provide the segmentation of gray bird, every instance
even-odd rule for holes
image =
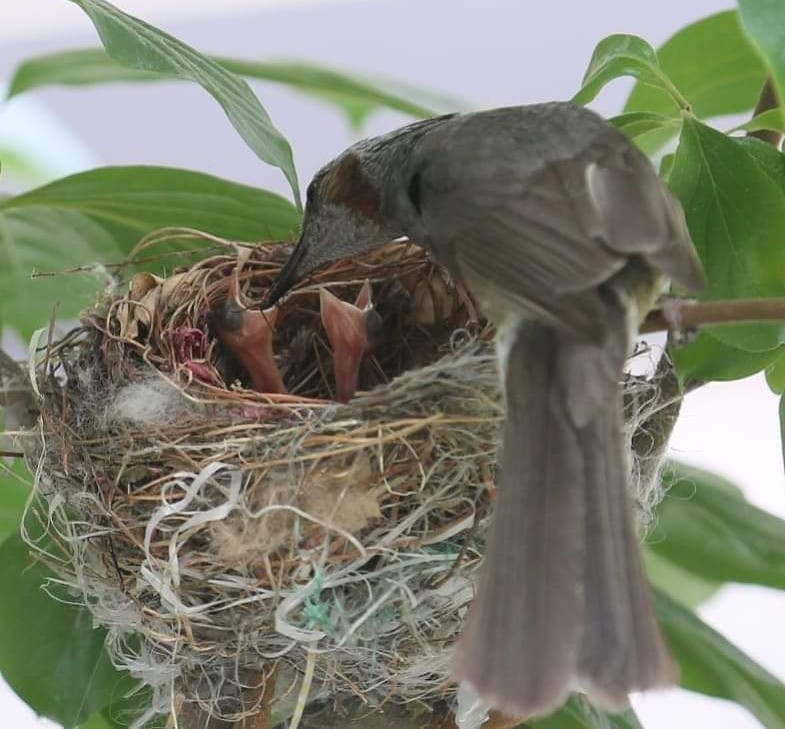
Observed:
[[[648,160],[624,135],[593,112],[569,103],[558,102],[439,117],[412,124],[382,136],[359,142],[319,171],[310,185],[300,240],[268,296],[269,307],[300,277],[333,260],[353,255],[403,236],[421,246],[468,287],[497,329],[497,348],[506,399],[506,418],[498,480],[498,501],[477,592],[453,658],[454,678],[467,682],[494,708],[514,716],[542,715],[558,707],[571,690],[584,690],[595,702],[611,708],[625,705],[628,693],[672,684],[677,674],[656,622],[640,557],[628,483],[629,471],[624,450],[619,382],[637,327],[663,288],[666,277],[691,293],[701,288],[704,276],[678,203],[660,181]]]

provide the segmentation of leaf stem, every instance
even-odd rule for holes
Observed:
[[[672,299],[648,314],[640,329],[641,333],[648,333],[658,331],[666,331],[676,328],[690,329],[710,325],[749,322],[778,321],[785,322],[785,298],[760,298],[758,299],[740,299],[700,302]]]
[[[668,93],[670,94],[682,111],[692,114],[692,105],[681,93],[666,74],[659,68],[655,68],[654,72],[660,79]]]

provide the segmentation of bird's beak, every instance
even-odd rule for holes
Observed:
[[[308,247],[303,238],[301,238],[291,255],[273,283],[262,306],[267,309],[275,305],[278,301],[292,286],[296,281],[298,277],[300,265],[305,257]]]

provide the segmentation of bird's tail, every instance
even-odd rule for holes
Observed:
[[[628,484],[628,471],[622,433],[621,397],[618,385],[628,344],[623,326],[611,329],[602,346],[574,342],[554,329],[529,321],[519,329],[507,356],[505,382],[507,412],[496,509],[479,586],[453,660],[455,678],[469,682],[481,697],[503,713],[523,717],[546,714],[558,707],[571,690],[585,690],[594,701],[611,708],[624,705],[630,692],[672,684],[676,674],[652,611],[649,591],[642,568]]]

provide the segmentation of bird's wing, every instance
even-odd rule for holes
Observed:
[[[643,155],[615,130],[609,127],[606,134],[593,138],[586,148],[567,158],[543,159],[537,166],[516,164],[515,155],[527,155],[525,141],[510,150],[502,164],[456,166],[450,161],[449,171],[433,156],[434,163],[422,169],[419,192],[424,226],[430,233],[430,246],[439,258],[452,262],[482,298],[486,285],[498,297],[576,333],[588,334],[597,325],[606,304],[598,287],[623,268],[631,257],[639,257],[688,288],[700,287],[701,274],[680,209]]]

